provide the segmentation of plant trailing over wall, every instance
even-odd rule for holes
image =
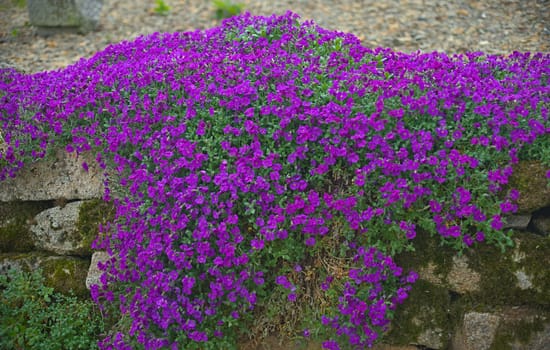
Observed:
[[[68,152],[96,151],[99,164],[108,172],[106,198],[115,202],[116,214],[95,247],[109,252],[113,258],[103,265],[102,285],[91,288],[93,297],[106,311],[120,313],[119,321],[100,345],[104,348],[234,348],[235,337],[249,327],[254,309],[279,294],[290,304],[300,300],[312,284],[326,295],[322,312],[300,335],[324,334],[326,348],[335,349],[343,345],[361,348],[373,344],[386,329],[397,305],[405,299],[417,275],[394,264],[392,255],[410,249],[419,229],[440,237],[442,243],[461,250],[486,242],[504,248],[513,244],[509,233],[502,230],[502,216],[516,211],[517,190],[504,189],[521,155],[543,160],[547,166],[550,126],[548,119],[550,55],[515,53],[507,57],[470,53],[452,56],[441,53],[403,53],[363,47],[355,36],[326,30],[289,12],[283,16],[257,17],[247,14],[226,19],[221,26],[201,32],[154,34],[114,45],[61,71],[25,75],[9,69],[0,71],[0,127],[7,147],[0,157],[1,177],[12,176],[26,163],[42,157],[55,145],[63,144]],[[316,271],[316,280],[306,279],[302,271]],[[338,258],[337,267],[317,262]]]

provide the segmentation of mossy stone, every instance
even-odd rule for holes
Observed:
[[[548,170],[548,166],[543,165],[540,161],[531,160],[527,161],[521,161],[514,165],[514,171],[510,179],[509,188],[516,188],[520,193],[520,197],[517,202],[519,213],[526,213],[534,211],[550,205],[550,188],[546,174]]]
[[[451,299],[449,293],[446,288],[441,287],[420,279],[415,284],[410,292],[409,296],[405,302],[397,308],[395,316],[391,324],[391,330],[383,337],[383,342],[398,345],[416,344],[436,348],[447,348],[449,344],[451,332],[454,326],[449,313],[451,306]]]
[[[550,329],[550,310],[543,311],[539,310],[533,313],[536,315],[529,317],[515,317],[512,315],[508,315],[502,319],[496,333],[492,344],[489,350],[504,350],[527,349],[539,348],[533,342],[534,337],[543,332],[548,332]]]
[[[44,277],[46,286],[54,288],[55,291],[67,294],[71,291],[80,298],[89,298],[89,292],[86,288],[85,282],[90,263],[89,259],[85,259],[74,257],[48,255],[42,252],[32,252],[28,253],[18,253],[0,254],[0,273],[6,273],[8,269],[13,268],[24,271],[29,272],[37,269],[41,269]]]
[[[30,226],[34,217],[40,212],[51,207],[51,202],[18,202],[0,203],[0,252],[27,252],[31,251],[35,248],[30,230]]]
[[[453,258],[457,253],[454,249],[449,246],[442,244],[440,239],[423,230],[419,230],[416,237],[412,243],[414,250],[400,253],[395,258],[396,263],[406,269],[418,272],[431,266],[435,267],[432,273],[436,276],[441,276],[441,283],[443,283],[451,270],[453,265]]]
[[[81,242],[81,249],[78,250],[78,255],[85,256],[91,256],[93,252],[91,246],[94,241],[97,237],[99,233],[99,225],[104,225],[114,219],[115,209],[113,203],[104,201],[100,199],[95,199],[83,202],[79,208],[79,214],[75,226],[76,229],[73,234],[77,237],[70,237],[72,240]]]
[[[495,306],[510,305],[526,305],[550,307],[550,265],[550,237],[542,237],[534,234],[523,232],[514,232],[516,247],[503,253],[497,247],[486,245],[480,245],[473,250],[466,253],[468,257],[471,268],[481,274],[479,292],[473,293],[470,297],[477,302]],[[528,276],[531,286],[522,288],[518,282],[518,271]]]
[[[68,295],[71,291],[77,296],[81,298],[89,297],[89,292],[85,286],[85,282],[90,262],[88,260],[70,257],[50,257],[52,258],[45,259],[41,265],[45,280],[45,285],[54,288],[54,290]]]

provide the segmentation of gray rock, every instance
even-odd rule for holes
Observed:
[[[442,349],[444,345],[443,339],[445,338],[443,335],[444,330],[436,327],[437,328],[429,328],[422,331],[418,336],[416,343],[419,345],[426,347],[430,349]]]
[[[460,256],[454,255],[452,259],[452,263],[450,271],[445,275],[436,273],[437,265],[431,262],[419,270],[419,276],[425,280],[440,286],[444,286],[455,292],[462,294],[477,291],[479,290],[480,274],[469,267],[468,262],[468,257],[464,255]]]
[[[100,252],[94,252],[92,256],[91,263],[87,275],[85,283],[87,289],[90,289],[92,285],[100,285],[100,278],[103,272],[98,267],[98,263],[108,261],[109,257],[108,253],[99,251]]]
[[[407,344],[430,348],[431,349],[448,349],[451,335],[453,330],[449,321],[449,313],[451,309],[451,299],[447,288],[439,286],[422,279],[418,279],[410,292],[409,296],[405,302],[397,308],[394,321],[391,323],[389,331],[386,335],[384,340],[391,344]]]
[[[517,285],[520,289],[525,290],[532,288],[533,286],[531,279],[531,277],[524,272],[526,271],[520,270],[513,272],[517,279]]]
[[[83,202],[80,201],[68,203],[63,207],[55,207],[44,211],[38,214],[35,218],[35,224],[30,227],[33,234],[35,246],[39,249],[54,253],[60,255],[80,255],[90,248],[84,245],[89,244],[89,240],[85,239],[78,231],[76,227],[76,223],[79,216],[79,209]]]
[[[8,203],[0,202],[0,253],[19,252],[28,252],[34,250],[34,246],[30,228],[35,216],[42,211],[51,207],[51,204],[47,202],[12,202]]]
[[[103,171],[97,164],[91,154],[82,154],[78,156],[67,154],[64,150],[60,150],[52,157],[40,160],[23,168],[15,177],[2,181],[0,188],[0,201],[4,202],[17,201],[37,201],[61,199],[66,200],[81,199],[102,198],[104,191],[103,179],[104,181]],[[88,164],[88,172],[81,166],[84,161]]]
[[[75,32],[84,34],[94,30],[97,28],[103,2],[103,0],[28,0],[28,8],[30,23],[35,26],[39,35],[49,35],[61,32]]]
[[[542,208],[550,206],[550,189],[546,175],[548,167],[543,165],[541,161],[531,160],[533,161],[521,161],[514,165],[514,171],[510,179],[509,184],[510,188],[515,188],[519,190],[520,195],[517,202],[518,208],[518,213],[531,213]]]
[[[505,307],[497,313],[501,319],[499,327],[495,336],[495,342],[491,348],[505,348],[513,350],[545,350],[550,349],[550,312],[535,308],[523,307]]]
[[[512,347],[513,350],[545,350],[550,349],[550,324],[546,324],[546,326],[541,331],[537,332],[530,337],[528,344],[520,344],[519,346],[515,344]]]
[[[527,229],[528,226],[531,219],[531,215],[529,214],[526,214],[522,215],[514,215],[506,216],[504,222],[503,229],[510,229],[510,228],[514,229],[523,230]]]
[[[544,236],[550,236],[550,206],[549,208],[545,208],[535,213],[531,222],[531,224],[535,232]]]
[[[450,286],[451,290],[461,294],[477,291],[479,290],[480,277],[479,273],[471,269],[468,264],[468,257],[464,255],[460,256],[454,255],[452,261],[452,268],[447,277],[447,280]]]
[[[464,315],[464,317],[462,325],[455,335],[453,342],[453,350],[489,350],[492,344],[501,319],[498,315],[487,313],[469,312]]]

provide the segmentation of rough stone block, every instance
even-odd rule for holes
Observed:
[[[535,232],[544,236],[550,236],[550,207],[546,207],[534,213],[531,223],[532,227]]]
[[[459,256],[454,255],[452,260],[453,264],[451,269],[447,277],[448,282],[452,290],[458,293],[462,294],[477,291],[479,290],[480,274],[476,271],[470,268],[468,259],[465,255]]]
[[[87,255],[90,251],[90,240],[79,232],[76,226],[83,201],[67,203],[64,207],[55,207],[44,211],[38,214],[35,218],[35,224],[31,226],[35,246],[39,249],[61,255]]]
[[[493,342],[498,327],[501,320],[500,316],[489,313],[469,312],[464,315],[463,323],[461,327],[457,332],[453,340],[453,349],[458,350],[489,350]]]
[[[98,267],[98,263],[107,261],[110,258],[107,252],[94,252],[91,261],[89,269],[87,275],[85,283],[87,289],[90,289],[92,285],[100,285],[100,277],[103,272]]]
[[[61,31],[72,31],[80,33],[86,33],[96,29],[98,24],[100,14],[103,3],[103,0],[28,0],[28,8],[30,23],[36,27],[40,35],[49,35]]]
[[[34,250],[34,245],[30,229],[31,224],[38,213],[51,207],[48,202],[16,202],[6,203],[0,202],[0,253],[19,252],[28,252]]]
[[[510,228],[514,229],[523,230],[527,229],[528,226],[531,219],[531,215],[530,214],[527,214],[523,215],[514,215],[506,216],[504,220],[505,221],[503,227],[503,229],[510,229]]]
[[[40,160],[23,168],[17,173],[16,177],[0,182],[0,202],[21,201],[35,201],[56,200],[60,199],[67,200],[81,199],[102,198],[104,192],[103,177],[103,171],[97,164],[91,154],[82,154],[78,156],[68,154],[63,150],[59,150],[53,157]],[[81,166],[84,161],[88,164],[88,172]]]
[[[432,349],[444,349],[448,348],[452,329],[450,328],[449,317],[451,302],[449,294],[447,289],[433,284],[424,280],[418,280],[413,287],[407,300],[397,308],[395,318],[391,324],[391,328],[388,334],[384,337],[383,341],[393,345],[402,345],[404,346],[412,344],[425,347]]]
[[[514,171],[511,177],[509,187],[518,189],[520,193],[520,196],[517,202],[518,208],[518,213],[529,213],[545,207],[550,206],[550,189],[546,175],[548,168],[539,161],[521,161],[514,166]]]
[[[498,349],[525,350],[545,350],[550,348],[550,313],[547,311],[526,307],[508,307],[500,308],[489,313],[467,312],[464,316],[462,323],[453,337],[452,346],[452,350],[475,350]]]

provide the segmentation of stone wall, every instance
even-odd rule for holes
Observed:
[[[420,277],[406,303],[398,308],[394,322],[380,349],[433,349],[478,350],[524,349],[537,350],[550,349],[550,228],[550,192],[545,174],[546,169],[537,162],[523,162],[518,165],[510,186],[521,190],[518,214],[506,219],[507,228],[512,228],[515,247],[503,253],[496,247],[484,244],[460,255],[448,248],[440,246],[438,239],[420,232],[415,240],[415,252],[397,256],[398,263],[407,269],[411,268],[419,272]],[[47,284],[62,292],[72,290],[82,298],[90,296],[87,288],[98,280],[97,262],[105,258],[105,253],[97,252],[92,255],[90,244],[98,232],[98,225],[107,222],[114,214],[113,206],[101,200],[103,192],[103,172],[87,154],[76,157],[61,152],[54,156],[27,167],[14,178],[0,183],[0,273],[11,267],[26,269],[43,268]],[[90,168],[86,172],[80,164],[86,160]],[[321,348],[312,344],[308,348]]]
[[[61,151],[45,160],[24,168],[15,178],[0,182],[0,272],[4,272],[13,267],[30,270],[39,268],[43,270],[46,283],[59,291],[67,293],[71,290],[79,297],[90,297],[85,282],[87,277],[92,255],[91,244],[98,233],[98,225],[113,216],[113,206],[100,200],[103,196],[103,173],[99,167],[92,166],[86,171],[81,165],[84,160],[93,165],[95,160],[88,155],[73,156]]]

